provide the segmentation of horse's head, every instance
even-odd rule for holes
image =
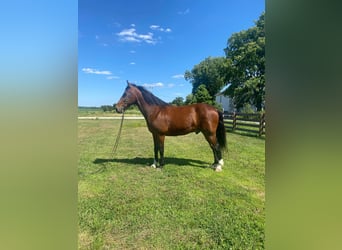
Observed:
[[[127,81],[127,86],[122,96],[116,105],[116,111],[120,113],[121,113],[130,106],[134,104],[136,104],[137,100],[136,92],[135,94],[136,89],[132,84]]]

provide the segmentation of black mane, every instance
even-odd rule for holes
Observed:
[[[151,105],[164,106],[168,106],[171,105],[165,102],[159,98],[155,96],[150,92],[143,87],[132,84],[134,86],[139,89],[142,94],[143,97],[147,104]]]

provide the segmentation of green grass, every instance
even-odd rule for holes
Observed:
[[[78,185],[79,195],[79,249],[263,249],[265,237],[264,233],[265,217],[265,192],[264,188],[265,166],[264,140],[235,134],[227,133],[229,151],[224,154],[225,165],[222,172],[218,173],[207,167],[213,162],[212,153],[202,134],[191,134],[179,137],[165,137],[165,167],[161,170],[148,167],[153,161],[153,139],[146,127],[144,120],[125,120],[119,145],[114,160],[110,155],[119,127],[120,120],[79,120],[79,181]]]

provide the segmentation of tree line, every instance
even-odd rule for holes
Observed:
[[[116,103],[112,104],[114,105],[102,105],[100,108],[105,112],[112,112],[116,110]],[[129,110],[138,110],[137,106],[135,105],[133,105],[128,108],[126,109]]]

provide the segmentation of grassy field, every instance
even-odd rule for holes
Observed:
[[[110,154],[115,141],[120,120],[79,120],[78,138],[80,155],[79,160],[78,207],[79,219],[79,249],[263,249],[265,237],[264,233],[265,219],[265,163],[264,139],[227,133],[229,151],[224,154],[225,165],[222,172],[218,173],[207,167],[213,162],[212,153],[202,134],[191,134],[179,137],[165,137],[165,166],[162,171],[148,167],[153,161],[153,143],[151,134],[147,130],[144,120],[125,120],[119,146],[114,159]]]

